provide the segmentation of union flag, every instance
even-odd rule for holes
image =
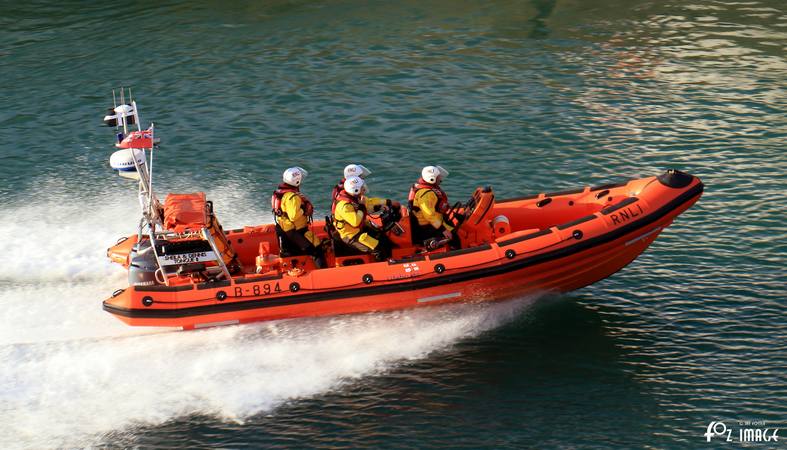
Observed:
[[[131,148],[140,149],[145,149],[152,148],[154,143],[152,127],[147,130],[137,131],[130,132],[121,142],[116,144],[116,148],[127,149]]]

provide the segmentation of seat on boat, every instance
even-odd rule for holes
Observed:
[[[409,231],[412,245],[417,248],[423,249],[427,251],[431,251],[445,246],[449,244],[449,240],[444,238],[441,231],[430,231],[432,230],[437,230],[430,226],[420,226],[415,215],[410,209],[408,216],[409,220]]]
[[[365,255],[365,253],[347,244],[341,239],[340,235],[333,224],[332,216],[325,216],[325,230],[328,234],[332,249],[335,257],[339,258],[340,257]]]

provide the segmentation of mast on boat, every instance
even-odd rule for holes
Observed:
[[[139,225],[137,241],[130,255],[129,281],[130,285],[147,285],[158,284],[169,285],[170,275],[197,272],[202,278],[213,279],[220,277],[230,279],[232,269],[239,267],[236,254],[232,251],[220,226],[213,216],[212,204],[206,202],[206,213],[212,218],[199,229],[177,233],[164,227],[164,210],[153,189],[153,172],[154,152],[160,140],[155,137],[155,127],[153,123],[146,129],[142,130],[137,103],[132,97],[131,90],[120,87],[118,94],[113,89],[113,106],[104,118],[104,124],[115,127],[117,150],[110,156],[110,165],[122,177],[138,181],[138,195],[142,216]],[[177,244],[171,245],[173,240],[178,241],[199,239],[205,244],[199,249],[185,250],[176,248]],[[198,266],[204,262],[215,262],[215,270]],[[231,267],[223,260],[224,256],[231,263]]]
[[[155,138],[155,128],[152,122],[147,130],[142,130],[136,101],[132,98],[130,89],[120,88],[118,105],[118,97],[113,89],[113,106],[104,118],[104,124],[115,127],[117,141],[114,146],[119,149],[113,153],[110,159],[110,165],[122,177],[138,181],[138,193],[142,216],[142,220],[140,224],[140,233],[146,225],[153,232],[162,226],[161,205],[153,190],[153,169],[154,151],[160,139]],[[136,125],[136,130],[128,131],[131,125]]]

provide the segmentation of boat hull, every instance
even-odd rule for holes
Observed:
[[[552,292],[567,292],[592,284],[619,271],[641,254],[676,217],[696,202],[703,192],[702,182],[695,177],[672,186],[669,180],[654,184],[656,176],[607,189],[589,188],[566,194],[542,194],[537,197],[498,202],[498,213],[526,207],[547,197],[559,203],[563,200],[571,202],[583,195],[616,194],[615,188],[629,192],[624,200],[580,219],[532,232],[516,233],[473,248],[394,261],[266,277],[247,277],[192,286],[130,287],[104,302],[104,309],[130,325],[174,327],[185,329],[290,318],[333,315],[408,308],[462,301],[487,301]]]

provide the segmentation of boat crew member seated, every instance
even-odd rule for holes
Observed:
[[[290,167],[283,174],[283,181],[274,192],[271,199],[272,211],[275,217],[277,234],[280,238],[282,254],[304,254],[311,255],[317,268],[325,267],[325,260],[320,240],[309,228],[312,219],[313,205],[305,195],[300,192],[300,185],[308,173],[305,169],[298,167]]]
[[[372,172],[367,168],[360,164],[349,164],[343,169],[344,177],[334,186],[332,194],[332,201],[337,198],[338,194],[344,189],[344,184],[347,178],[354,176],[361,178],[365,183],[367,178]],[[386,199],[376,198],[364,196],[366,206],[369,212],[379,212],[386,208],[392,212],[391,216],[398,222],[401,217],[400,207],[402,206],[397,202]]]
[[[342,189],[335,198],[332,207],[332,223],[342,241],[349,246],[361,252],[372,254],[378,262],[384,260],[390,256],[391,244],[385,235],[370,224],[368,211],[380,210],[386,206],[393,207],[392,201],[379,198],[368,198],[364,195],[366,191],[366,184],[362,178],[355,176],[351,176],[346,179]]]
[[[408,204],[411,214],[411,227],[414,243],[423,245],[428,248],[433,246],[435,242],[450,243],[451,248],[459,248],[459,243],[452,226],[447,219],[446,214],[450,208],[447,195],[440,186],[441,182],[450,173],[440,166],[427,166],[422,169],[421,176],[417,183],[411,186],[408,196]]]
[[[370,174],[371,176],[371,171],[362,165],[358,164],[348,164],[344,169],[343,174],[343,178],[333,187],[331,199],[332,203],[336,199],[338,195],[344,188],[344,184],[347,178],[354,176],[358,177],[365,180]]]

